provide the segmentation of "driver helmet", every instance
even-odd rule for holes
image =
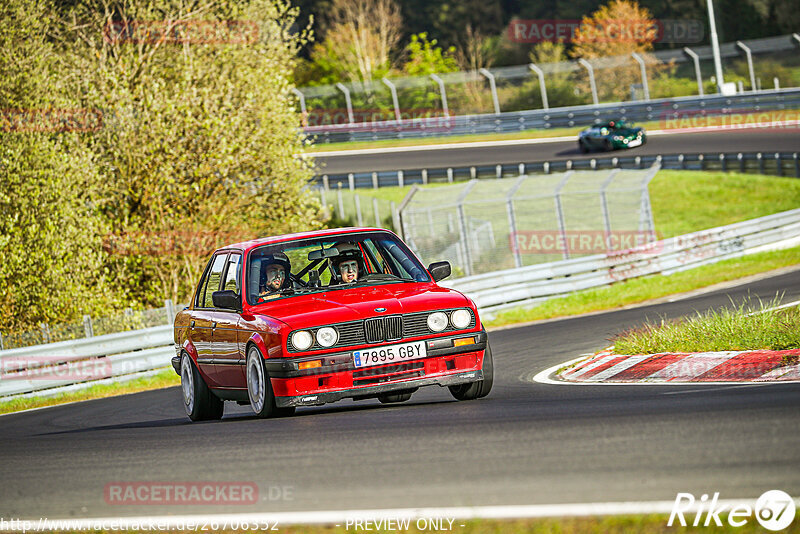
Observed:
[[[262,258],[262,273],[261,277],[262,281],[262,287],[268,291],[275,291],[291,287],[290,275],[291,273],[291,266],[289,260],[285,254],[281,252],[277,252],[266,255]],[[276,288],[270,285],[271,280],[269,274],[270,266],[280,265],[283,269],[283,279],[280,286]]]
[[[365,274],[365,269],[363,261],[363,256],[358,246],[352,243],[343,243],[336,245],[339,255],[332,260],[334,274],[338,283],[346,283],[342,274],[340,267],[343,263],[350,262],[355,262],[357,270],[356,280]]]

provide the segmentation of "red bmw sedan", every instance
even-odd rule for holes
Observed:
[[[437,261],[426,268],[394,233],[376,228],[346,228],[279,236],[240,243],[218,249],[208,262],[189,307],[178,313],[174,325],[175,355],[172,365],[180,376],[186,412],[192,421],[222,418],[225,400],[250,405],[258,417],[291,415],[298,406],[320,405],[346,398],[357,400],[375,398],[384,403],[406,402],[420,386],[447,386],[455,399],[468,400],[486,396],[492,388],[493,366],[490,347],[474,303],[459,292],[438,286],[436,282],[450,275],[450,263]]]

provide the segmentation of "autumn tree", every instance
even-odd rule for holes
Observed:
[[[646,8],[640,7],[635,0],[612,0],[606,5],[601,7],[589,16],[583,17],[580,27],[576,30],[570,55],[574,58],[582,58],[595,64],[597,87],[601,99],[624,100],[629,97],[631,84],[641,83],[640,67],[630,55],[635,52],[639,54],[649,66],[651,71],[658,68],[656,59],[649,53],[653,48],[653,44],[658,36],[658,25]],[[581,90],[589,92],[588,78],[583,78],[579,85]]]

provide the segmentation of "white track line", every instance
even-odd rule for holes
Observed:
[[[577,135],[557,137],[474,142],[445,143],[430,145],[412,145],[406,146],[329,151],[309,152],[295,154],[295,156],[326,157],[348,156],[405,152],[442,150],[466,148],[485,148],[506,146],[529,145],[565,142],[576,142]],[[697,127],[682,129],[656,130],[648,131],[646,136],[675,135],[690,133],[696,133],[725,130],[736,130],[756,128],[782,127],[800,124],[799,120],[757,123],[750,123],[742,125]]]
[[[510,519],[556,517],[580,517],[614,515],[670,514],[675,501],[640,501],[633,502],[578,503],[572,504],[488,506],[359,510],[257,513],[205,515],[118,517],[83,519],[50,520],[44,525],[40,519],[29,519],[28,530],[36,530],[36,525],[62,530],[71,529],[78,530],[93,529],[114,523],[117,530],[140,528],[144,525],[159,525],[159,530],[174,529],[187,529],[187,524],[211,526],[212,522],[222,528],[226,522],[229,529],[231,524],[254,523],[274,525],[278,528],[293,524],[322,525],[353,526],[352,521],[371,521],[441,519],[448,526],[447,520],[453,520],[453,526],[463,526],[457,520],[486,519]],[[754,509],[757,499],[726,499],[717,501],[719,506],[727,506],[729,510],[734,506],[747,505]],[[699,502],[683,512],[696,513],[700,508]],[[795,499],[796,504],[800,505],[800,499]]]

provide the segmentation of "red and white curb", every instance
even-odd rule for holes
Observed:
[[[791,356],[800,357],[800,349],[773,351],[766,350],[689,353],[666,353],[642,355],[617,355],[607,350],[586,358],[581,358],[555,366],[536,375],[534,381],[543,383],[595,385],[602,384],[683,384],[780,383],[800,381],[800,363],[785,365],[784,359]],[[564,367],[570,367],[559,373]]]

